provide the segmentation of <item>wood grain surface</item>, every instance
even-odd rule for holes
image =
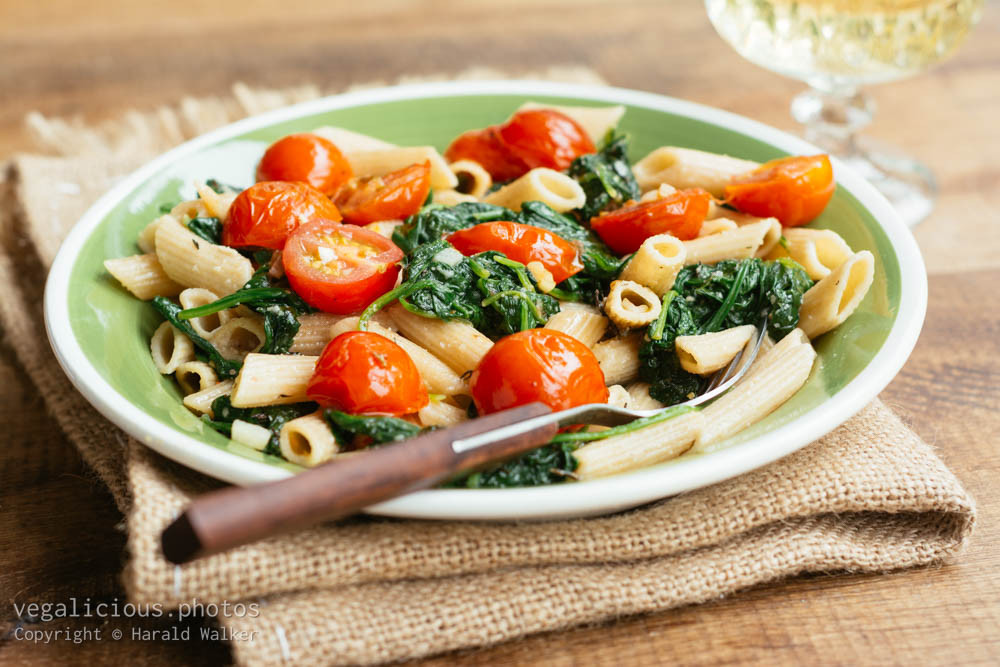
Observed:
[[[869,132],[934,165],[942,193],[934,214],[916,230],[931,274],[928,321],[911,360],[882,396],[944,459],[978,500],[981,516],[972,545],[954,564],[877,576],[832,575],[797,578],[711,603],[430,659],[425,664],[894,664],[995,664],[1000,661],[1000,498],[996,480],[1000,474],[1000,354],[1000,297],[1000,158],[1000,3],[988,1],[982,22],[956,57],[922,76],[872,89],[880,111]],[[33,148],[22,119],[29,110],[99,122],[130,108],[149,109],[189,96],[224,94],[235,80],[272,88],[311,82],[328,89],[362,81],[458,71],[478,64],[517,74],[555,64],[587,65],[614,84],[673,95],[731,110],[794,131],[786,108],[801,85],[745,63],[715,35],[699,2],[518,1],[505,4],[385,1],[375,3],[311,2],[289,4],[276,16],[275,4],[258,0],[99,2],[0,0],[0,157]],[[24,388],[0,408],[5,440],[0,452],[0,663],[181,665],[225,663],[229,658],[224,644],[196,639],[203,621],[115,619],[66,623],[66,627],[124,631],[124,640],[35,643],[13,640],[14,629],[52,627],[17,615],[13,602],[81,600],[125,602],[118,578],[123,562],[122,517],[53,424],[5,345],[0,340],[0,385]],[[161,630],[190,627],[191,641],[131,636],[134,630]]]

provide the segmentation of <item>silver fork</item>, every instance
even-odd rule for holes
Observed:
[[[347,516],[376,503],[439,484],[443,480],[526,452],[550,441],[561,427],[579,424],[618,426],[668,410],[632,410],[601,404],[588,404],[555,413],[543,403],[534,403],[473,419],[450,428],[433,431],[402,442],[339,458],[329,463],[282,480],[244,488],[229,487],[200,496],[163,532],[161,540],[164,555],[172,562],[181,563],[284,532]],[[767,329],[766,315],[758,328],[756,339],[713,377],[705,392],[679,405],[698,405],[718,397],[743,377],[757,355]]]

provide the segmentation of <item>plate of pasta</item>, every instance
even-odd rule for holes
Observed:
[[[525,81],[432,83],[364,91],[313,101],[240,121],[183,144],[135,172],[98,201],[74,227],[57,256],[46,286],[45,311],[49,340],[70,380],[101,413],[150,448],[196,470],[237,485],[268,481],[483,415],[538,400],[556,410],[595,402],[642,410],[668,408],[703,392],[713,375],[756,345],[762,325],[766,332],[749,372],[724,396],[696,409],[674,409],[616,428],[579,425],[523,456],[369,508],[372,513],[404,517],[498,520],[585,516],[622,510],[732,477],[780,458],[836,428],[872,400],[899,371],[916,342],[926,309],[926,276],[917,244],[885,199],[849,168],[796,137],[726,112],[658,95],[613,88]]]

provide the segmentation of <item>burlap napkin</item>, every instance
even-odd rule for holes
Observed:
[[[317,95],[319,90],[257,91],[238,85],[230,99],[186,100],[177,108],[132,115],[96,129],[35,116],[28,121],[43,146],[59,148],[60,156],[19,156],[8,165],[2,186],[3,242],[0,281],[8,287],[0,304],[0,319],[5,335],[66,434],[112,492],[127,519],[129,559],[124,578],[131,600],[173,607],[186,603],[255,603],[258,614],[219,613],[219,624],[254,637],[231,642],[237,662],[248,664],[376,663],[495,643],[532,633],[702,601],[760,583],[804,572],[827,571],[878,572],[936,562],[958,554],[973,531],[974,503],[932,450],[877,401],[827,437],[777,463],[733,480],[615,516],[541,524],[441,523],[362,518],[269,540],[177,569],[159,557],[158,535],[180,507],[215,482],[161,458],[104,421],[69,385],[40,334],[43,278],[64,235],[87,205],[118,178],[168,146],[240,116]],[[565,69],[544,76],[594,80],[590,71]]]

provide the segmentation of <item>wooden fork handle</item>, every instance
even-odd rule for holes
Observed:
[[[161,540],[164,556],[173,563],[182,563],[280,533],[347,516],[375,503],[435,485],[455,474],[522,453],[547,442],[556,434],[558,426],[552,420],[527,430],[521,429],[469,449],[452,446],[457,441],[464,441],[492,430],[552,413],[550,408],[540,403],[534,403],[468,421],[450,428],[435,431],[392,445],[388,445],[339,459],[283,480],[246,487],[229,487],[203,495],[190,504],[163,532]]]

